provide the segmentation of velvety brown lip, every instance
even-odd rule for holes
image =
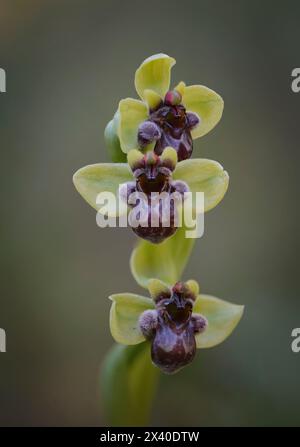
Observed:
[[[177,209],[174,200],[168,201],[160,202],[159,209],[153,210],[151,206],[152,193],[162,194],[161,193],[171,194],[176,191],[181,198],[188,189],[188,186],[183,182],[178,181],[173,182],[172,177],[172,173],[175,168],[176,164],[172,158],[168,157],[159,156],[152,151],[148,151],[134,162],[131,166],[135,181],[131,182],[129,190],[127,192],[127,203],[132,208],[138,205],[131,205],[128,201],[129,195],[135,192],[141,192],[146,195],[145,206],[149,215],[146,216],[148,224],[147,226],[139,225],[136,227],[132,226],[132,230],[140,237],[154,243],[159,243],[171,236],[177,231]],[[153,212],[156,212],[155,217],[158,222],[157,226],[151,225]],[[164,215],[169,217],[168,225],[163,225],[163,217]],[[175,149],[171,150],[175,153]]]
[[[192,292],[186,284],[182,282],[177,282],[170,292],[170,295],[160,294],[155,298],[156,306],[156,310],[146,314],[144,319],[140,320],[140,326],[143,333],[151,342],[151,350],[152,360],[160,369],[166,373],[171,374],[176,372],[188,364],[194,359],[196,352],[196,348],[195,333],[205,330],[207,322],[202,316],[192,313],[195,297]]]
[[[181,103],[181,95],[175,91],[168,91],[163,102],[161,102],[155,110],[150,111],[148,120],[142,123],[139,128],[138,135],[139,146],[144,147],[151,143],[155,142],[154,150],[157,155],[161,154],[164,148],[171,146],[176,150],[179,162],[190,157],[193,150],[193,142],[191,134],[191,130],[199,123],[199,119],[195,113],[187,113],[185,108]]]

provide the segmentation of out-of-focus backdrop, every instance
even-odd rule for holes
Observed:
[[[298,238],[300,105],[300,94],[291,92],[291,70],[299,66],[300,6],[298,1],[190,0],[180,1],[52,0],[0,0],[0,66],[7,72],[7,92],[0,95],[1,195],[1,268],[0,325],[7,333],[7,353],[0,354],[0,425],[105,425],[99,381],[100,363],[113,343],[108,326],[109,294],[121,291],[141,291],[129,273],[128,259],[136,239],[129,229],[99,229],[96,224],[95,213],[81,198],[72,186],[72,173],[86,164],[108,161],[103,138],[104,127],[115,111],[121,98],[135,95],[134,72],[143,59],[157,52],[164,52],[177,58],[172,77],[173,84],[184,79],[188,84],[201,83],[219,92],[225,100],[224,116],[218,126],[195,144],[194,155],[219,160],[230,174],[230,187],[224,201],[206,216],[204,237],[198,241],[184,276],[198,278],[203,291],[246,306],[245,314],[238,328],[226,342],[215,349],[199,352],[194,364],[173,377],[162,377],[151,424],[176,426],[201,425],[300,425],[300,355],[291,351],[291,330],[300,326]]]

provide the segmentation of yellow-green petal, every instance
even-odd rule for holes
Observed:
[[[222,97],[212,90],[204,86],[198,85],[194,85],[185,87],[182,102],[188,112],[193,112],[197,114],[201,120],[199,125],[191,132],[193,139],[199,138],[207,133],[214,128],[221,118],[224,106],[224,103]]]
[[[152,90],[146,89],[145,91],[144,89],[143,95],[144,99],[148,105],[149,109],[154,109],[159,105],[162,100],[162,98],[157,93]]]
[[[144,240],[140,240],[132,253],[130,261],[131,272],[139,285],[145,288],[148,287],[149,280],[156,278],[162,281],[169,286],[173,286],[176,282],[180,280],[183,271],[187,262],[196,239],[194,238],[186,238],[186,228],[183,226],[178,228],[175,234],[160,244],[153,244]]]
[[[176,165],[178,161],[177,151],[173,148],[169,146],[168,145],[163,151],[160,157],[161,161],[164,162],[169,162],[169,163],[172,168],[172,170],[175,169]]]
[[[158,94],[162,99],[166,93],[169,89],[170,83],[171,70],[172,66],[176,63],[175,59],[165,54],[160,53],[152,56],[146,59],[140,66],[137,70],[135,74],[135,84],[136,90],[140,97],[144,100],[146,100],[144,93],[145,90],[152,90]]]
[[[197,297],[199,293],[199,285],[197,281],[193,280],[189,280],[185,282],[185,285],[188,287],[195,297]]]
[[[206,159],[189,159],[178,163],[172,177],[176,180],[181,180],[187,183],[191,192],[193,193],[193,204],[195,209],[195,192],[204,192],[204,210],[208,211],[216,206],[223,198],[228,188],[229,178],[228,174],[218,162]]]
[[[117,209],[118,208],[119,194],[119,185],[127,182],[132,181],[133,177],[129,167],[127,164],[117,163],[109,163],[105,164],[99,164],[89,165],[78,170],[73,177],[73,181],[76,188],[79,193],[93,208],[97,210],[101,209],[101,204],[97,203],[97,198],[100,193],[105,192],[113,193],[116,198]],[[107,210],[109,216],[116,216],[118,215],[113,208]]]
[[[239,322],[243,314],[244,306],[234,304],[217,298],[213,296],[200,294],[198,297],[194,305],[193,312],[198,313],[207,318],[208,322],[208,326],[204,332],[195,336],[197,348],[208,348],[216,346],[225,340],[233,331]]]
[[[148,282],[147,286],[152,299],[156,302],[157,298],[163,294],[166,295],[171,295],[171,291],[170,289],[165,283],[158,279],[150,279]]]
[[[141,123],[145,121],[148,117],[148,109],[145,103],[141,101],[130,98],[128,98],[120,101],[118,111],[118,134],[120,141],[121,148],[123,152],[128,153],[130,150],[138,147],[138,128]]]
[[[180,81],[174,89],[175,90],[177,90],[181,95],[182,96],[184,95],[185,87],[186,89],[186,84],[182,81]]]
[[[140,343],[145,340],[145,339],[138,325],[140,315],[146,310],[155,308],[152,299],[140,295],[129,293],[123,293],[121,294],[115,294],[108,297],[113,301],[110,312],[110,328],[113,338],[119,343],[127,345],[132,345]]]
[[[131,169],[133,170],[135,167],[137,165],[143,160],[144,156],[142,152],[136,149],[133,149],[129,151],[127,155],[127,161]]]

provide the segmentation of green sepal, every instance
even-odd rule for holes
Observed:
[[[154,304],[151,299],[143,296],[131,293],[120,293],[109,296],[112,301],[110,313],[110,327],[111,333],[116,342],[127,345],[134,345],[143,342],[145,339],[139,327],[139,317],[146,310],[154,308]]]
[[[204,332],[196,335],[196,344],[198,349],[205,348],[211,348],[223,342],[233,331],[239,322],[243,314],[244,306],[225,301],[210,295],[200,294],[197,299],[194,305],[193,312],[205,316],[208,322],[208,326]]]
[[[126,163],[126,154],[122,150],[120,145],[120,141],[117,132],[118,121],[117,113],[112,120],[108,123],[105,129],[104,134],[105,143],[109,154],[112,161],[116,163]]]

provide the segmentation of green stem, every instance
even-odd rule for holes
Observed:
[[[127,346],[116,344],[108,354],[104,362],[102,370],[102,384],[103,400],[108,424],[112,426],[145,426],[149,425],[150,413],[158,382],[159,374],[159,370],[151,363],[150,346],[148,341],[134,346]]]

